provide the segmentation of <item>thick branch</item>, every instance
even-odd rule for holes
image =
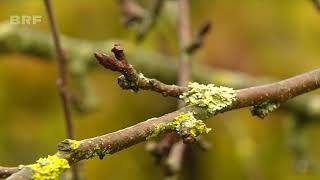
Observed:
[[[250,106],[266,101],[271,101],[275,102],[282,103],[292,98],[297,96],[319,88],[320,84],[320,69],[316,69],[316,70],[309,72],[278,82],[266,85],[259,86],[243,89],[237,91],[237,101],[234,103],[233,108],[239,108],[243,107]]]
[[[193,106],[189,106],[163,116],[158,118],[153,118],[130,127],[116,132],[93,138],[80,141],[80,146],[76,149],[72,149],[70,144],[68,141],[64,141],[59,145],[60,149],[55,155],[68,160],[71,165],[81,160],[98,156],[102,159],[105,154],[112,154],[146,140],[155,131],[160,129],[156,128],[161,124],[172,123],[181,112],[192,112],[198,119],[207,119],[215,114],[209,113],[206,109]],[[320,69],[318,69],[313,71],[284,80],[279,82],[261,86],[237,90],[236,93],[236,99],[231,106],[225,108],[219,111],[220,113],[231,110],[250,106],[261,103],[270,99],[279,102],[283,102],[297,96],[316,89],[320,87]],[[14,174],[8,179],[15,179],[18,177],[22,177],[19,179],[32,179],[33,172],[27,167]],[[164,129],[162,133],[169,131]]]
[[[237,92],[237,100],[235,104],[235,108],[241,108],[242,105],[247,106],[252,106],[260,102],[269,101],[281,103],[298,95],[315,89],[319,87],[320,76],[319,69],[313,71],[290,78],[289,79],[267,85],[257,86],[239,90]],[[172,85],[168,85],[159,81],[154,79],[150,79],[137,73],[133,66],[128,63],[125,57],[123,49],[120,45],[115,45],[112,51],[115,54],[116,58],[111,57],[100,53],[101,54],[96,53],[95,55],[100,64],[104,66],[105,68],[122,73],[124,76],[120,76],[119,85],[125,89],[140,90],[138,89],[150,90],[173,97],[177,97],[184,92],[188,90],[188,88],[180,86]],[[248,97],[250,97],[250,101],[248,105]]]

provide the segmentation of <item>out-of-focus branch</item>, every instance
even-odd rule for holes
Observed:
[[[37,57],[41,60],[52,60],[54,56],[52,49],[54,44],[50,41],[49,34],[45,32],[17,26],[10,25],[3,22],[0,26],[0,54],[16,53],[20,53]],[[125,42],[127,48],[126,52],[126,56],[130,59],[130,63],[133,64],[136,69],[143,71],[144,75],[155,78],[167,83],[175,83],[177,75],[178,65],[172,56],[164,56],[154,51],[137,47],[133,43]],[[98,42],[81,40],[62,36],[62,40],[68,60],[68,69],[71,75],[77,79],[79,79],[78,82],[82,82],[82,78],[87,76],[88,71],[98,67],[92,54],[98,50],[110,49],[114,44],[114,40],[102,41]],[[208,68],[195,63],[193,65],[192,74],[193,80],[197,82],[206,84],[213,83],[220,85],[236,88],[242,88],[259,85],[260,84],[275,81],[275,79],[263,77],[253,77],[243,73],[230,71],[214,68]],[[281,106],[282,107],[289,111],[297,111],[309,117],[316,118],[320,117],[320,108],[313,108],[320,102],[320,97],[307,95],[293,100]],[[85,87],[80,83],[78,88]],[[121,39],[117,41],[124,43]],[[82,99],[85,95],[81,95]],[[85,94],[91,94],[89,92]]]
[[[58,64],[59,75],[57,83],[59,89],[59,93],[61,97],[63,110],[64,112],[64,118],[66,127],[67,135],[68,138],[73,139],[75,138],[74,130],[74,126],[72,118],[71,110],[70,105],[70,97],[71,97],[68,90],[67,71],[67,66],[65,54],[63,51],[62,45],[61,43],[60,36],[57,23],[54,15],[51,0],[44,0],[45,5],[50,25],[55,48],[57,56]],[[77,180],[79,179],[78,175],[77,166],[72,167],[72,178],[73,180]]]
[[[187,53],[186,48],[191,42],[191,33],[189,0],[177,0],[177,9],[178,13],[177,20],[177,33],[179,41],[180,50],[180,54],[178,72],[178,80],[177,82],[179,86],[186,86],[191,79],[192,65],[191,57],[189,55],[192,53]],[[186,145],[180,140],[180,141],[171,145],[169,153],[165,161],[165,174],[169,179],[177,178],[181,169],[183,161],[184,154],[186,149]],[[173,138],[168,136],[177,136],[177,134],[170,134],[160,141],[169,141],[167,140]],[[182,108],[186,104],[182,101],[178,101],[178,108]]]
[[[146,12],[141,6],[137,4],[135,0],[119,0],[119,2],[121,10],[123,17],[123,22],[126,26],[130,26],[135,23],[138,22],[138,23],[142,21],[146,13]]]
[[[165,0],[152,0],[150,9],[146,10],[139,5],[135,0],[119,0],[121,11],[124,18],[124,23],[127,27],[135,23],[139,24],[137,33],[137,37],[136,37],[138,42],[142,41],[150,31],[156,23],[163,7],[164,5]]]
[[[319,12],[320,10],[320,0],[311,0],[317,9]]]
[[[211,22],[205,22],[200,28],[198,32],[197,32],[193,38],[193,39],[190,44],[186,47],[185,51],[189,54],[192,54],[197,50],[203,46],[204,40],[204,39],[209,32],[210,32],[211,28]]]
[[[142,23],[139,28],[137,34],[137,39],[138,41],[142,41],[156,23],[157,20],[160,14],[164,4],[165,0],[152,0],[152,2],[150,10],[143,19]]]
[[[116,132],[93,138],[83,140],[79,142],[74,142],[71,140],[65,140],[59,144],[59,150],[55,155],[56,157],[67,160],[70,165],[84,159],[88,159],[97,156],[102,158],[107,154],[112,154],[122,150],[140,142],[147,140],[152,135],[156,132],[158,134],[170,131],[173,129],[159,128],[159,125],[171,123],[183,112],[185,113],[192,112],[197,119],[206,119],[216,114],[235,109],[251,106],[262,103],[269,100],[273,100],[279,102],[283,102],[297,96],[314,90],[320,87],[320,69],[318,69],[313,71],[306,73],[278,82],[261,86],[242,89],[236,91],[236,97],[232,104],[221,109],[217,112],[213,114],[209,112],[206,108],[202,108],[194,105],[183,108],[176,111],[157,118],[153,118],[122,130]],[[14,174],[8,178],[10,180],[19,178],[23,180],[32,179],[34,174],[37,173],[28,166],[25,166],[22,170]]]
[[[65,54],[63,51],[58,29],[54,14],[53,13],[51,1],[52,0],[44,0],[49,19],[50,24],[55,47],[58,61],[59,73],[59,77],[57,82],[59,90],[59,91],[62,101],[66,124],[68,137],[69,138],[73,139],[74,137],[74,131],[71,113],[70,106],[70,96],[68,90],[67,74],[66,59]]]

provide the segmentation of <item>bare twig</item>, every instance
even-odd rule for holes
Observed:
[[[191,73],[191,63],[189,56],[186,54],[185,49],[191,41],[191,31],[189,19],[189,4],[188,0],[178,0],[178,7],[177,11],[179,12],[178,15],[178,23],[177,21],[178,27],[179,42],[180,48],[180,53],[181,51],[179,63],[178,81],[178,85],[182,86],[186,86],[188,83],[190,79]]]
[[[143,19],[143,21],[137,33],[137,39],[138,41],[142,41],[147,34],[152,28],[155,25],[158,18],[160,14],[163,7],[164,1],[166,0],[152,0],[152,2],[150,10]]]
[[[138,23],[142,21],[146,13],[146,12],[141,6],[137,4],[135,0],[119,0],[120,5],[122,14],[123,16],[123,21],[126,26],[130,26],[135,23],[138,22]]]
[[[122,150],[140,142],[145,141],[156,130],[158,125],[160,124],[173,122],[176,117],[182,112],[193,112],[197,118],[204,119],[211,117],[213,114],[209,113],[206,109],[194,106],[190,106],[188,107],[182,108],[177,111],[170,113],[158,118],[153,118],[135,125],[116,132],[93,138],[80,141],[80,146],[76,149],[72,149],[68,140],[64,141],[60,143],[59,150],[56,154],[56,156],[66,159],[71,165],[81,160],[91,158],[95,156],[100,156],[101,158],[106,154],[112,154]],[[311,91],[320,88],[320,69],[318,69],[313,71],[306,73],[278,82],[261,86],[242,89],[236,91],[236,99],[231,106],[220,110],[220,113],[234,109],[237,109],[250,106],[264,102],[270,99],[280,102],[283,102],[297,96]],[[18,177],[23,177],[19,179],[25,180],[32,179],[33,172],[30,173],[30,167],[25,167],[20,171],[12,175],[9,179],[14,179]],[[161,133],[168,132],[168,129],[164,129]]]
[[[177,5],[178,16],[177,21],[178,36],[180,49],[180,55],[178,71],[178,85],[182,86],[186,86],[190,80],[191,76],[192,64],[191,59],[187,53],[186,48],[191,41],[191,27],[190,23],[189,4],[189,0],[178,0]],[[177,177],[183,162],[183,157],[186,147],[181,140],[177,143],[171,145],[165,166],[166,172],[166,176],[173,178]],[[178,107],[180,108],[185,105],[183,101],[178,101]],[[171,136],[179,136],[176,134],[171,134]],[[166,141],[166,138],[161,141]]]
[[[169,179],[176,179],[178,175],[181,170],[181,168],[185,151],[186,149],[186,145],[182,142],[184,141],[180,141],[176,143],[175,143],[171,149],[169,154],[166,160],[165,168],[165,175],[168,177],[172,177]]]
[[[60,95],[62,100],[62,104],[65,118],[65,122],[67,131],[68,138],[74,139],[74,130],[70,106],[70,96],[68,91],[67,72],[66,58],[61,44],[58,27],[53,11],[51,0],[44,0],[47,13],[48,16],[55,47],[57,55],[58,62],[59,68],[59,77],[57,82],[59,90]],[[74,166],[72,170],[73,170],[72,176],[73,180],[77,180],[78,179],[78,175],[76,166]]]
[[[210,32],[211,28],[211,22],[208,21],[203,24],[202,25],[199,30],[195,35],[193,38],[192,42],[186,47],[186,51],[188,54],[192,54],[197,50],[203,46],[203,43],[204,39],[209,32]]]
[[[120,45],[116,44],[112,50],[116,58],[100,53],[95,53],[95,56],[101,65],[108,69],[122,73],[123,75],[118,78],[118,84],[124,89],[131,89],[135,91],[142,89],[147,90],[151,90],[162,94],[165,96],[169,96],[178,97],[181,93],[187,89],[187,88],[174,85],[167,85],[155,79],[146,78],[143,74],[139,73],[134,69],[132,65],[128,63],[126,59],[124,54],[123,49]]]

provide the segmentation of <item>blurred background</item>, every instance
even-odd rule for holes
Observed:
[[[221,68],[246,73],[255,77],[266,76],[281,79],[318,68],[320,64],[320,14],[310,0],[197,0],[190,0],[192,29],[195,33],[201,24],[208,20],[213,22],[213,30],[205,39],[204,46],[193,56],[195,63],[214,68]],[[288,179],[292,180],[320,179],[320,135],[318,119],[299,124],[294,113],[278,110],[263,120],[251,116],[247,108],[222,114],[208,120],[206,124],[214,130],[204,137],[213,146],[206,152],[196,150],[191,164],[194,174],[188,179]],[[21,53],[8,53],[0,50],[0,166],[16,166],[20,164],[30,164],[40,157],[56,152],[56,144],[66,138],[62,109],[56,86],[57,70],[56,63],[46,61],[47,59]],[[54,7],[61,33],[70,37],[94,41],[119,41],[132,52],[137,48],[155,52],[169,57],[173,61],[178,58],[179,52],[176,25],[176,1],[166,1],[163,11],[153,29],[141,43],[136,43],[134,27],[129,29],[123,26],[118,0],[75,0],[61,1],[55,0]],[[116,81],[118,74],[98,67],[88,73],[89,84],[97,100],[97,107],[89,112],[73,111],[77,140],[101,135],[121,129],[153,117],[160,116],[176,109],[176,100],[156,93],[143,91],[137,93],[121,90]],[[145,142],[107,157],[103,161],[96,158],[84,162],[85,176],[89,179],[162,179],[161,167],[155,165],[151,155],[145,152]],[[18,27],[49,31],[48,21],[43,2],[38,0],[0,0],[0,22],[9,21],[11,15],[38,15],[43,16],[42,22],[35,25],[22,25]],[[145,7],[150,6],[150,1],[140,0],[140,4]],[[152,63],[153,57],[145,57]],[[109,53],[111,46],[103,52]],[[319,94],[318,90],[311,94]],[[138,69],[143,73],[145,69]]]

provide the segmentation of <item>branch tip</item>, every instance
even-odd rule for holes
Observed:
[[[119,44],[115,44],[111,51],[113,52],[117,60],[127,62],[126,57],[125,59],[124,48]]]

